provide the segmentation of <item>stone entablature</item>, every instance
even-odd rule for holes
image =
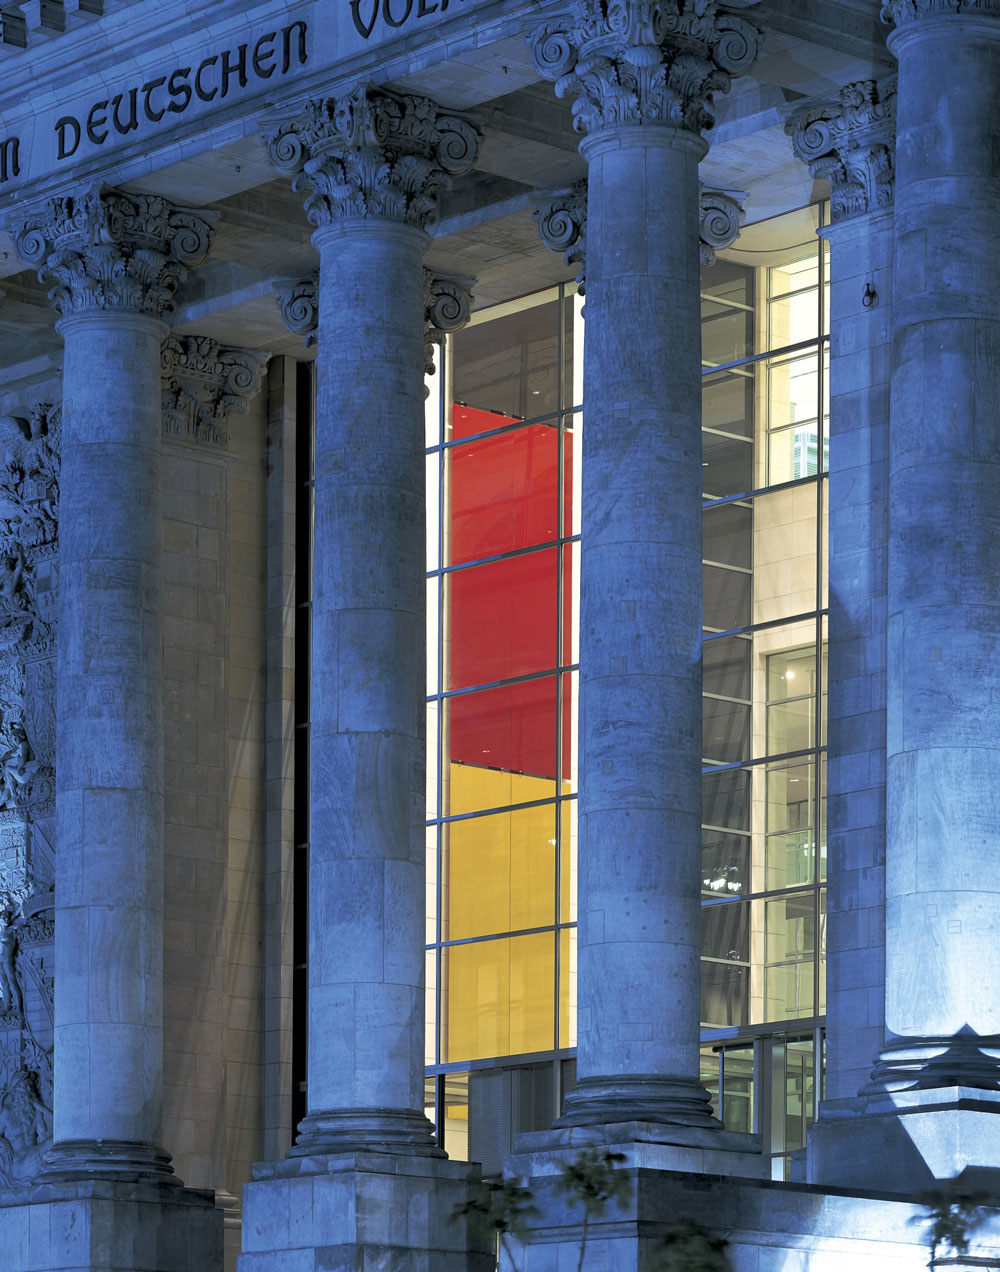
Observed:
[[[899,28],[918,18],[943,14],[960,14],[967,15],[1000,14],[1000,0],[885,0],[881,9],[881,21]]]
[[[791,137],[795,155],[808,165],[812,176],[829,180],[831,188],[831,212],[833,221],[890,207],[893,203],[895,170],[896,112],[896,81],[895,77],[880,82],[869,80],[849,84],[841,90],[838,102],[812,104],[797,111],[786,121],[785,130]]]
[[[756,59],[761,33],[751,21],[720,6],[715,0],[622,0],[610,5],[601,0],[575,0],[567,13],[542,25],[530,39],[532,58],[539,75],[556,82],[557,96],[572,95],[576,130],[585,134],[629,124],[662,124],[700,132],[714,125],[711,107],[715,93],[728,91],[732,77],[748,72]]]

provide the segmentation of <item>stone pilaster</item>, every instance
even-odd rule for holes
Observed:
[[[165,439],[177,439],[225,450],[229,439],[228,422],[233,413],[246,414],[250,402],[259,392],[269,355],[265,352],[227,347],[210,338],[189,335],[171,336],[162,343],[161,359],[163,435]]]
[[[640,1122],[719,1131],[698,1076],[699,972],[701,536],[700,525],[700,235],[702,214],[697,165],[708,149],[701,132],[712,125],[711,100],[754,62],[760,32],[747,18],[710,3],[575,0],[566,16],[544,23],[530,41],[535,68],[570,97],[588,173],[586,240],[587,336],[583,379],[587,413],[583,457],[580,656],[579,1083],[567,1098],[561,1126]],[[635,340],[639,315],[657,315]]]
[[[829,748],[828,774],[827,1101],[852,1099],[867,1080],[872,1059],[881,1044],[884,1015],[885,719],[885,616],[888,539],[888,356],[892,325],[892,245],[896,87],[894,79],[847,84],[835,102],[811,104],[797,111],[786,124],[796,155],[808,164],[812,176],[830,181],[832,223],[821,231],[832,244],[830,271],[831,309],[829,531],[830,606],[828,716]]]
[[[221,1224],[208,1196],[180,1190],[159,1141],[163,1082],[163,744],[161,587],[160,352],[174,293],[187,269],[207,254],[212,225],[203,215],[146,195],[94,190],[53,200],[41,215],[15,230],[16,250],[49,282],[65,345],[60,518],[56,738],[56,838],[59,846],[56,927],[54,1143],[32,1205],[53,1201],[50,1230],[55,1242],[74,1188],[126,1184],[159,1209],[165,1185],[172,1214],[184,1214],[195,1250],[210,1268],[221,1255]],[[105,1268],[116,1253],[97,1244],[85,1266]],[[156,1221],[134,1210],[123,1226]]]
[[[319,253],[310,752],[310,928],[307,1114],[285,1162],[259,1165],[246,1194],[242,1272],[272,1268],[277,1231],[290,1232],[297,1250],[336,1249],[345,1263],[384,1262],[405,1272],[430,1266],[451,1272],[489,1265],[484,1251],[472,1255],[464,1225],[447,1222],[454,1204],[466,1197],[474,1169],[445,1161],[423,1112],[424,1017],[425,509],[423,440],[425,285],[422,261],[440,194],[452,178],[470,170],[480,136],[469,121],[424,99],[365,86],[344,97],[316,100],[265,140],[272,163],[302,194]],[[276,1229],[274,1214],[291,1206],[297,1218]],[[349,1207],[331,1203],[334,1193],[352,1198]]]

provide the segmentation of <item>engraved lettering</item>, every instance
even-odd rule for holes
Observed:
[[[361,17],[361,9],[363,0],[351,0],[351,11],[355,26],[362,37],[366,39],[371,36],[379,11],[379,0],[369,0],[370,6],[369,16],[367,22]]]
[[[186,67],[175,70],[171,75],[168,82],[168,90],[171,100],[168,106],[168,110],[175,113],[182,113],[190,103],[193,91],[187,81],[191,68]],[[176,100],[179,95],[181,99],[180,103]]]
[[[393,0],[384,0],[383,5],[383,16],[387,24],[395,28],[401,27],[411,15],[413,4],[413,0],[404,0],[405,7],[400,17],[396,17],[393,12]]]
[[[306,34],[307,28],[305,22],[299,21],[291,24],[283,30],[283,54],[282,73],[287,73],[291,65],[291,51],[293,32],[298,31],[298,60],[300,65],[305,64],[307,59],[306,50]]]
[[[267,79],[271,77],[277,68],[271,64],[275,55],[273,43],[278,32],[274,31],[259,38],[254,47],[252,62],[254,73],[258,78]]]
[[[112,116],[115,129],[120,135],[126,135],[130,132],[137,129],[139,125],[137,103],[138,90],[133,88],[128,92],[129,110],[128,118],[124,124],[119,117],[119,107],[125,96],[124,94],[117,94],[112,100]]]
[[[204,59],[197,69],[194,82],[195,92],[200,100],[207,102],[212,101],[217,95],[219,91],[218,87],[213,87],[210,93],[206,92],[202,85],[201,79],[203,71],[217,63],[219,59],[216,54],[211,57]]]
[[[107,139],[108,133],[106,126],[107,120],[106,110],[108,105],[107,99],[93,104],[88,114],[86,128],[88,140],[95,145],[100,145]]]
[[[428,4],[428,0],[419,0],[417,15],[418,18],[428,16],[439,11],[437,3]]]
[[[154,90],[166,83],[166,77],[159,77],[143,85],[142,91],[144,96],[143,103],[144,116],[152,123],[158,123],[165,113],[165,109],[154,110],[151,104],[151,95]]]
[[[58,160],[70,157],[77,151],[81,138],[81,131],[80,124],[74,116],[64,116],[58,120],[55,126],[58,136]],[[72,140],[71,144],[67,146],[67,130],[71,132]]]
[[[0,145],[0,183],[7,181],[11,176],[16,177],[20,175],[20,166],[19,157],[20,143],[18,137],[7,137]]]
[[[221,95],[223,99],[228,95],[230,78],[234,74],[238,74],[238,83],[241,88],[247,86],[247,43],[238,46],[236,66],[232,65],[230,58],[230,52],[227,50],[222,53],[222,61],[221,72],[222,86]]]

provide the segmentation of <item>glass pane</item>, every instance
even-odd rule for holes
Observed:
[[[804,761],[787,765],[768,765],[766,773],[767,797],[767,831],[770,835],[776,832],[807,829],[813,826],[814,804],[814,770],[812,764]]]
[[[750,701],[750,662],[752,642],[745,637],[724,637],[705,640],[703,646],[703,693]]]
[[[457,403],[514,418],[535,418],[558,411],[560,405],[558,367],[560,309],[559,301],[551,298],[540,304],[537,297],[530,297],[519,303],[522,307],[486,321],[475,322],[451,338],[454,355],[454,396]]]
[[[425,951],[425,1065],[432,1065],[436,1063],[435,1049],[437,1037],[437,1011],[438,1005],[437,982],[437,955],[436,950]],[[428,1115],[434,1120],[433,1113]]]
[[[703,513],[703,560],[748,569],[752,566],[753,542],[753,506],[734,503],[705,509]]]
[[[557,738],[557,678],[553,676],[444,699],[449,759],[449,796],[444,806],[447,816],[553,797],[556,793]]]
[[[754,499],[754,530],[753,622],[766,623],[796,615],[814,612],[817,608],[817,502],[815,484],[809,484],[772,492]]]
[[[705,764],[727,764],[750,758],[750,706],[723,699],[703,697],[703,722],[702,753]]]
[[[750,1134],[753,1130],[754,1058],[752,1047],[727,1049],[722,1052],[723,1094],[722,1120],[725,1129]]]
[[[814,646],[770,655],[767,661],[768,672],[767,689],[768,701],[772,703],[816,693],[816,663]]]
[[[550,925],[555,922],[555,808],[551,805],[448,823],[442,827],[442,891],[444,899],[442,918],[443,939],[452,940]]]
[[[700,1071],[699,1075],[702,1086],[706,1089],[709,1095],[713,1114],[718,1116],[719,1096],[720,1059],[718,1052],[710,1046],[701,1046],[700,1051]]]
[[[752,490],[754,486],[753,470],[754,456],[753,444],[751,438],[736,438],[704,428],[702,435],[702,488],[705,497],[709,499],[741,494]]]
[[[549,1050],[554,1046],[554,932],[447,947],[442,952],[442,975],[445,988],[446,1013],[442,1025],[442,1061],[495,1057]]]
[[[752,439],[754,414],[753,406],[754,388],[754,372],[752,367],[734,369],[705,375],[702,381],[702,427],[726,435]]]
[[[810,890],[767,902],[765,908],[765,972],[766,1018],[770,1020],[788,1019],[812,1015],[814,1010],[813,989],[813,965],[816,943],[814,895]]]
[[[788,1152],[805,1147],[808,1124],[814,1118],[815,1098],[814,1048],[812,1040],[804,1041],[790,1041],[787,1046],[786,1059],[785,1128],[785,1147]]]
[[[754,335],[753,312],[755,272],[752,267],[731,261],[717,260],[714,266],[702,269],[702,355],[704,366],[715,366],[744,359],[754,353]]]
[[[766,889],[773,890],[812,882],[815,856],[815,839],[812,829],[791,834],[768,836],[766,842]]]
[[[539,424],[448,449],[447,453],[451,500],[450,564],[485,558],[558,538],[559,474],[559,429],[553,424]],[[508,422],[504,418],[480,413],[483,427],[498,427]]]
[[[716,829],[750,830],[750,774],[748,770],[743,769],[714,774],[709,773],[702,777],[702,821],[704,826]]]
[[[749,889],[749,873],[751,840],[749,836],[702,829],[702,890],[706,896],[727,897],[739,896]]]
[[[555,668],[557,655],[558,607],[558,549],[549,549],[448,574],[450,658],[449,689],[493,682]]]
[[[702,911],[702,1018],[705,1026],[722,1027],[745,1023],[747,1018],[749,975],[749,908],[745,903],[705,906]]]
[[[469,1100],[468,1091],[469,1073],[453,1072],[444,1075],[444,1148],[451,1160],[468,1161]]]
[[[712,631],[727,631],[748,626],[752,616],[753,577],[750,573],[712,565],[704,565],[703,570],[703,622],[706,629]]]
[[[815,746],[815,711],[816,703],[814,697],[778,704],[767,707],[767,754],[776,755],[803,750]]]
[[[815,475],[818,470],[819,451],[818,420],[820,410],[818,356],[812,352],[794,357],[774,360],[766,365],[766,400],[769,443],[767,480],[770,486]]]
[[[562,929],[559,936],[560,942],[560,1025],[559,1048],[577,1047],[577,928]]]
[[[578,800],[572,799],[560,802],[560,810],[562,849],[560,868],[560,922],[576,922],[577,918],[578,840]]]

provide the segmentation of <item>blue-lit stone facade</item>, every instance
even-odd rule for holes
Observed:
[[[0,1260],[2,1272],[565,1272],[585,1241],[592,1272],[650,1272],[675,1225],[725,1239],[730,1272],[919,1269],[928,1261],[922,1194],[945,1187],[974,1191],[977,1225],[958,1265],[1000,1258],[996,701],[1000,394],[997,390],[1000,6],[995,0],[851,0],[851,4],[704,0],[221,0],[202,15],[151,0],[19,0],[0,12]],[[630,1196],[587,1220],[559,1184],[568,1160],[593,1149],[614,1153]],[[496,1248],[466,1206],[502,1178],[531,1188],[536,1206]]]

